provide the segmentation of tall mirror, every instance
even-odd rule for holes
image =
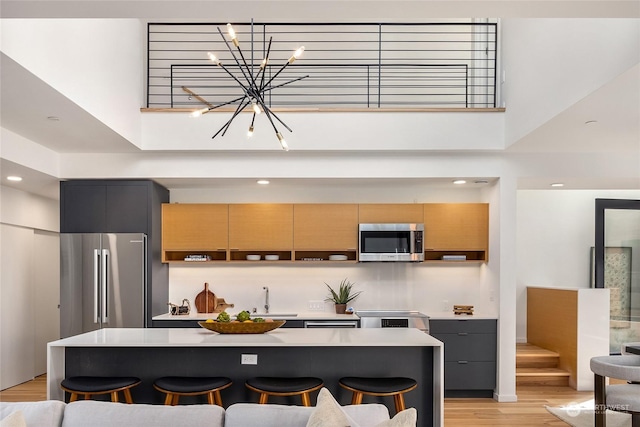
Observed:
[[[640,342],[640,200],[608,199],[596,199],[596,240],[593,252],[595,287],[610,289],[610,354],[620,354],[622,344],[630,342]]]

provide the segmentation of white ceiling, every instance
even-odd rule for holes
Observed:
[[[429,19],[467,16],[520,17],[640,17],[640,1],[548,1],[544,0],[522,1],[447,0],[379,1],[352,0],[344,1],[269,0],[197,1],[142,0],[134,1],[102,0],[68,1],[0,0],[1,18],[65,18],[72,17],[95,18],[138,18],[143,20],[194,21],[194,17],[204,17],[213,22],[224,11],[224,20],[232,20],[236,14],[239,20],[247,20],[247,10],[263,21],[333,22],[344,21],[377,22],[382,16],[387,23],[396,20],[411,22],[419,15],[421,23]],[[3,54],[0,58],[0,126],[59,153],[76,152],[110,153],[137,152],[137,148],[88,113]],[[546,153],[589,151],[601,146],[603,138],[608,141],[608,149],[636,154],[640,147],[640,66],[634,69],[593,93],[510,147],[507,151]],[[3,184],[50,197],[57,197],[57,178],[33,171],[3,159],[1,163]],[[213,182],[205,180],[166,180],[165,184],[175,188],[181,186],[212,186]],[[30,174],[30,183],[11,184],[3,179],[9,172],[23,175]],[[65,121],[37,120],[33,117],[64,115]],[[591,117],[598,122],[585,126],[584,117]],[[94,135],[89,147],[84,135]],[[433,181],[434,186],[443,182]],[[467,177],[471,180],[483,177]],[[405,3],[412,7],[402,8]]]

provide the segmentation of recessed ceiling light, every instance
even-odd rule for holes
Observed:
[[[459,185],[464,184],[466,184],[466,180],[456,180],[452,182],[454,183],[453,184]]]
[[[473,182],[476,184],[488,184],[488,180],[477,180]]]
[[[49,116],[48,115],[47,120],[54,121],[59,121],[60,119],[59,117],[55,116]]]
[[[552,182],[551,187],[562,187],[565,185],[562,183],[553,183]]]
[[[261,180],[258,180],[257,183],[261,185],[268,185],[270,182],[268,180],[264,180],[265,179]]]
[[[7,180],[11,181],[18,182],[22,181],[22,177],[18,176],[7,176]]]

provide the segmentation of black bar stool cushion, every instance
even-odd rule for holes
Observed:
[[[417,384],[417,381],[411,378],[399,377],[376,378],[356,377],[343,377],[338,381],[348,387],[365,392],[376,393],[392,393],[402,391],[412,387]]]
[[[74,390],[83,393],[97,393],[102,391],[118,389],[134,385],[140,381],[140,379],[136,377],[107,377],[85,376],[78,376],[64,379],[61,383],[62,386],[70,390]]]
[[[210,390],[217,389],[231,383],[231,379],[224,377],[183,377],[169,376],[157,379],[154,383],[157,386],[165,390],[178,393],[191,393],[204,392]]]
[[[254,388],[268,392],[281,393],[288,393],[299,392],[321,386],[324,382],[320,378],[310,377],[256,377],[247,380],[246,383]]]

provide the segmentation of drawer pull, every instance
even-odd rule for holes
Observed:
[[[456,362],[459,364],[468,364],[468,361],[464,360]]]
[[[458,336],[466,336],[469,334],[465,332],[460,332],[459,331]]]

